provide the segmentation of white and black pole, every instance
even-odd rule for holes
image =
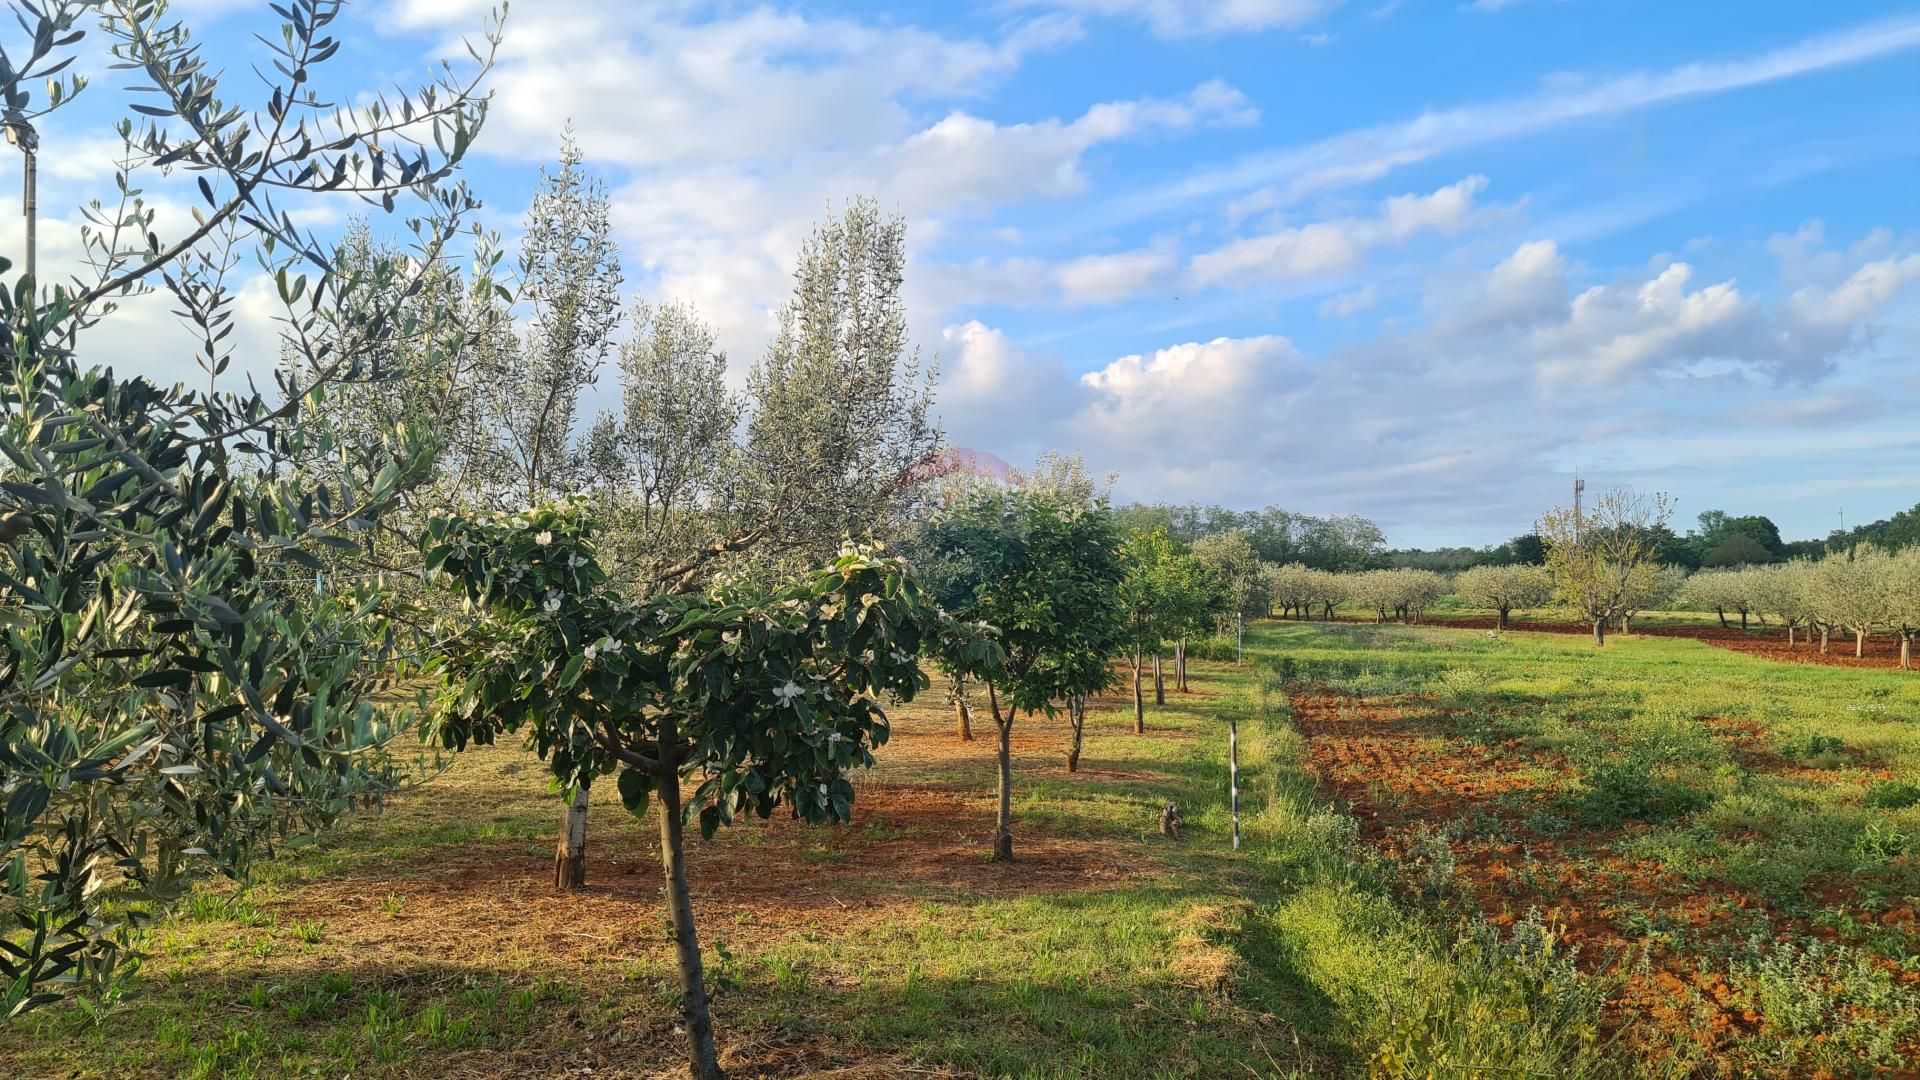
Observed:
[[[1240,824],[1238,808],[1237,763],[1237,719],[1229,718],[1229,756],[1230,802],[1232,821],[1232,848],[1237,851],[1240,846]]]

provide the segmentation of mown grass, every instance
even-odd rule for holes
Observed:
[[[951,741],[945,710],[926,702],[900,710],[896,751],[862,787],[865,799],[965,796],[933,817],[865,810],[851,827],[743,826],[710,843],[707,866],[765,867],[764,903],[702,899],[703,925],[727,1057],[738,1075],[899,1075],[904,1071],[1007,1077],[1333,1076],[1358,1072],[1397,1036],[1429,1024],[1462,952],[1448,937],[1401,909],[1355,858],[1352,825],[1316,806],[1262,668],[1195,663],[1195,693],[1151,712],[1148,737],[1133,736],[1119,700],[1092,715],[1085,774],[1070,777],[1056,766],[1044,717],[1021,721],[1043,739],[1023,757],[1017,806],[1026,856],[1003,878],[984,877],[991,777],[988,743],[934,755],[914,751]],[[251,888],[207,887],[149,934],[143,995],[101,1015],[65,1006],[35,1014],[0,1033],[0,1059],[26,1076],[546,1076],[589,1067],[598,1075],[656,1075],[676,1067],[675,985],[659,904],[645,873],[651,832],[603,801],[592,831],[595,879],[609,878],[606,857],[642,868],[609,892],[574,898],[545,898],[546,850],[558,808],[534,764],[506,749],[471,754],[446,776],[311,848],[272,864]],[[869,847],[914,845],[955,829],[978,838],[935,874],[876,874],[861,861]],[[1246,848],[1226,847],[1225,718],[1241,722]],[[1164,841],[1152,824],[1169,798],[1185,807],[1186,839]],[[824,886],[833,903],[798,912],[780,907],[778,893]],[[1046,864],[1096,853],[1085,873]],[[579,942],[554,948],[556,917]]]
[[[1882,760],[1909,776],[1917,759],[1904,725],[1920,711],[1920,686],[1877,671],[1778,667],[1685,641],[1631,641],[1595,660],[1579,639],[1368,627],[1320,628],[1265,624],[1248,634],[1248,664],[1195,661],[1195,695],[1172,694],[1138,737],[1119,698],[1092,713],[1084,773],[1062,771],[1064,723],[1022,718],[1016,788],[1022,859],[1008,870],[986,864],[992,779],[990,741],[958,745],[947,710],[931,699],[904,707],[850,826],[812,830],[787,821],[736,827],[694,851],[695,893],[727,1062],[736,1076],[1276,1077],[1635,1074],[1602,1024],[1605,980],[1578,977],[1548,923],[1524,917],[1500,928],[1409,886],[1434,869],[1382,858],[1306,767],[1306,745],[1289,721],[1285,680],[1323,679],[1355,694],[1419,693],[1487,704],[1482,732],[1575,748],[1595,725],[1648,723],[1661,733],[1694,715],[1755,717],[1783,749],[1834,736],[1848,765]],[[142,996],[103,1013],[54,1007],[0,1031],[0,1062],[28,1076],[126,1077],[673,1075],[679,1059],[674,972],[654,875],[653,831],[597,792],[586,894],[548,896],[551,833],[560,812],[536,761],[505,747],[468,754],[444,777],[269,867],[252,887],[207,886],[149,934]],[[1722,791],[1645,839],[1694,872],[1766,881],[1777,891],[1843,863],[1868,821],[1909,828],[1906,815],[1784,776]],[[1727,840],[1705,860],[1678,847],[1741,809],[1738,796],[1778,818],[1780,859]],[[1749,954],[1755,992],[1808,1007],[1794,973],[1817,961],[1762,949]],[[1230,850],[1225,765],[1227,721],[1239,727],[1244,847]],[[1186,837],[1168,842],[1153,827],[1166,800],[1184,808]]]

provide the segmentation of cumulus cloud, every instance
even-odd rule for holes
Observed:
[[[1279,502],[1313,512],[1362,512],[1390,525],[1461,530],[1518,529],[1559,495],[1568,459],[1609,480],[1673,486],[1687,469],[1819,442],[1837,424],[1859,425],[1891,412],[1861,406],[1886,397],[1886,371],[1900,368],[1900,343],[1878,348],[1875,328],[1920,290],[1920,255],[1894,254],[1853,265],[1830,284],[1770,298],[1727,281],[1703,281],[1688,264],[1656,260],[1645,272],[1591,285],[1578,284],[1588,273],[1549,241],[1529,241],[1484,270],[1437,275],[1426,287],[1420,324],[1315,354],[1273,334],[1188,341],[1106,362],[1079,377],[1077,394],[1060,394],[1059,407],[1021,418],[1015,452],[1046,444],[1083,448],[1094,468],[1119,470],[1122,498]],[[1024,403],[1037,369],[1056,380],[1057,363],[1034,366],[1005,335],[974,322],[966,331],[996,346],[997,365],[972,364],[967,400]],[[1877,429],[1857,434],[1862,446],[1888,446],[1902,437]],[[1780,397],[1782,380],[1822,380],[1819,388]],[[999,450],[962,422],[951,426],[960,441]],[[1690,445],[1704,422],[1711,422],[1714,448]]]

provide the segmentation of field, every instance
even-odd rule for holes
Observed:
[[[1248,632],[1248,664],[1195,661],[1192,694],[1172,693],[1138,737],[1120,695],[1095,702],[1082,771],[1064,771],[1065,721],[1023,717],[1015,734],[1017,863],[986,862],[991,828],[991,741],[960,742],[936,693],[903,708],[847,827],[759,821],[694,844],[691,868],[726,1063],[735,1076],[897,1077],[1784,1076],[1910,1075],[1920,1044],[1920,870],[1908,848],[1920,840],[1920,680],[1894,671],[1781,664],[1679,637],[1624,636],[1598,655],[1577,635],[1266,622]],[[284,854],[250,888],[208,887],[150,934],[142,996],[98,1016],[63,1005],[0,1032],[0,1061],[23,1077],[461,1077],[677,1075],[673,969],[653,831],[597,790],[584,893],[551,894],[551,845],[560,807],[529,754],[504,747],[465,754],[450,771],[310,848]],[[1231,851],[1225,787],[1226,720],[1239,723],[1244,847]],[[1160,837],[1155,822],[1169,799],[1185,810],[1184,838]]]

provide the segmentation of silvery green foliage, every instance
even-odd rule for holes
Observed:
[[[582,390],[596,382],[601,366],[614,347],[614,332],[621,320],[619,297],[621,273],[617,249],[611,235],[610,208],[603,181],[583,168],[584,156],[569,134],[563,146],[559,171],[546,173],[529,209],[518,262],[518,300],[526,309],[529,324],[511,349],[501,348],[496,369],[481,372],[479,387],[487,396],[513,468],[513,505],[524,506],[572,492],[581,486],[584,468],[572,442]]]
[[[752,514],[775,530],[780,547],[818,559],[850,535],[856,539],[888,534],[906,509],[914,483],[937,452],[942,437],[930,417],[935,373],[921,367],[909,341],[901,290],[906,256],[904,220],[884,214],[872,200],[855,200],[838,217],[817,228],[800,252],[793,298],[780,310],[778,334],[750,375],[749,392],[756,410],[749,424],[746,452]]]
[[[710,329],[689,306],[672,303],[636,311],[637,333],[620,349],[623,413],[619,422],[604,414],[589,436],[588,457],[609,523],[609,541],[624,575],[657,587],[679,587],[688,573],[704,565],[698,554],[732,536],[751,536],[754,526],[739,519],[739,452],[735,439],[744,403],[726,384],[727,358]]]
[[[471,79],[446,70],[418,94],[336,111],[315,89],[315,69],[341,47],[329,30],[340,6],[327,0],[292,0],[279,33],[262,36],[280,78],[257,111],[225,101],[203,49],[161,3],[145,0],[22,7],[33,63],[0,67],[9,124],[32,123],[31,95],[82,17],[98,16],[114,56],[144,90],[120,130],[128,150],[118,209],[90,208],[92,278],[46,287],[17,275],[0,286],[0,773],[0,829],[12,929],[0,938],[1,1009],[13,1016],[79,985],[114,996],[137,964],[123,932],[208,870],[242,876],[256,856],[323,826],[396,782],[386,749],[397,720],[371,703],[401,658],[378,579],[320,579],[328,554],[350,552],[428,464],[428,444],[396,427],[383,455],[364,457],[317,481],[293,463],[338,449],[332,434],[303,428],[303,413],[329,389],[368,379],[406,321],[399,305],[367,299],[411,297],[424,287],[472,200],[450,177],[485,115],[475,84],[497,39],[491,28]],[[230,362],[232,295],[224,275],[238,250],[253,249],[277,285],[289,353],[278,400],[122,378],[74,359],[88,328],[113,317],[113,299],[162,282],[202,341],[198,361],[212,379]],[[409,260],[374,260],[360,276],[333,274],[333,248],[299,229],[280,203],[329,192],[355,194],[384,209],[414,198]],[[151,166],[192,174],[205,206],[185,236],[161,238],[133,176]]]

